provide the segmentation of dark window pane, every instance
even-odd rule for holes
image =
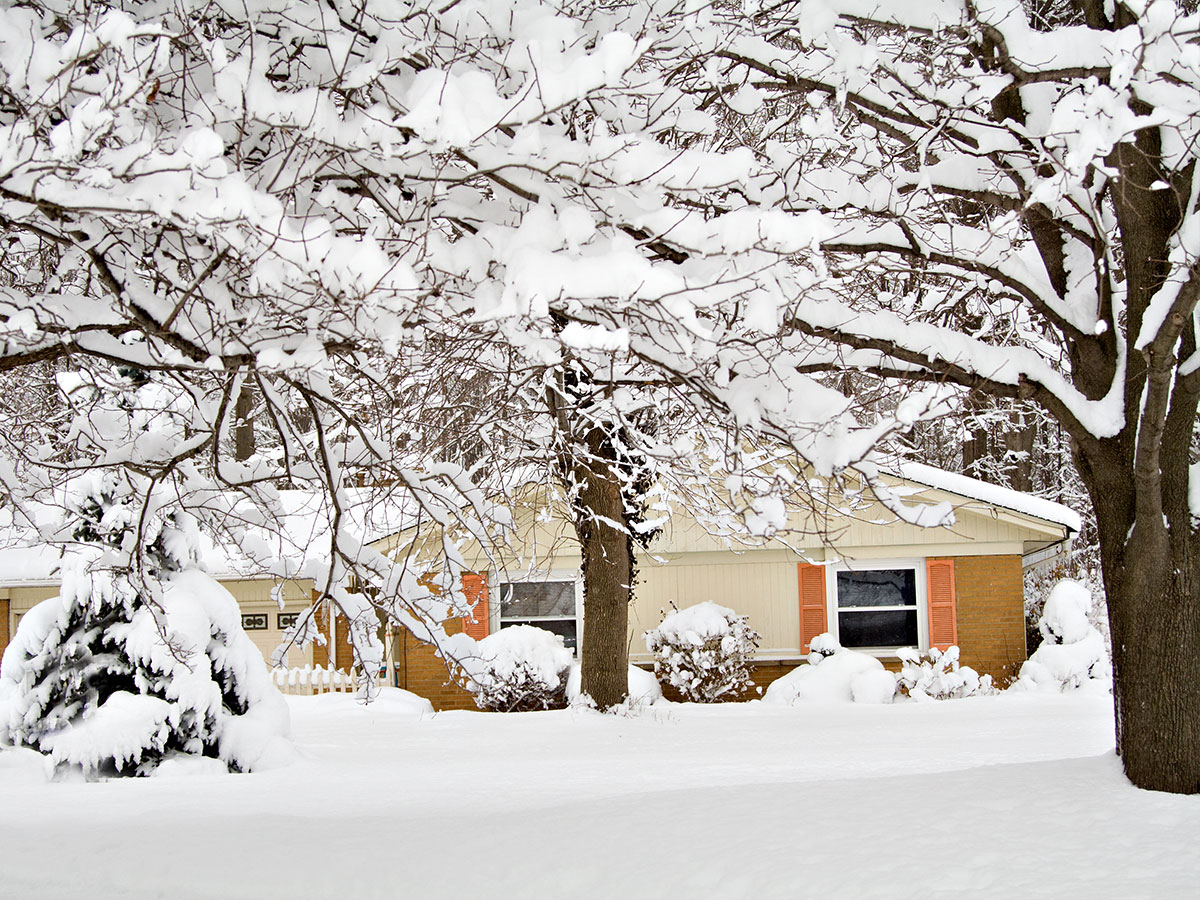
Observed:
[[[894,606],[916,606],[916,572],[912,569],[844,571],[836,573],[838,604],[840,608]]]
[[[839,641],[843,647],[885,647],[918,646],[917,611],[913,609],[888,611],[842,611],[838,615]]]
[[[501,584],[501,617],[560,616],[575,617],[575,591],[573,582],[535,582]]]
[[[576,622],[573,618],[568,620],[541,620],[527,621],[506,619],[501,622],[501,628],[510,627],[514,625],[528,625],[549,631],[562,637],[566,649],[574,650],[577,642],[576,629]]]

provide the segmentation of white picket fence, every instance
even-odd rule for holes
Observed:
[[[285,694],[304,695],[331,693],[351,693],[356,691],[358,682],[357,671],[352,669],[349,674],[340,669],[326,668],[319,666],[306,665],[302,667],[282,668],[272,669],[272,676],[277,687]],[[377,679],[377,684],[384,685],[387,681],[383,675]]]

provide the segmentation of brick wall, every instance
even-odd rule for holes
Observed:
[[[349,630],[347,622],[334,607],[335,641],[335,654],[336,668],[349,672],[353,665],[353,650],[349,640]],[[320,603],[315,614],[317,626],[326,639],[326,645],[313,644],[313,664],[328,668],[330,663],[329,627],[325,616],[332,604]]]
[[[436,710],[459,709],[477,710],[472,695],[452,681],[445,662],[436,656],[433,647],[418,640],[406,629],[396,628],[394,640],[394,670],[389,674],[388,683],[411,691],[430,700]],[[353,652],[345,619],[335,609],[334,614],[337,668],[350,671]],[[313,665],[329,666],[329,646],[313,645]],[[326,605],[317,606],[316,619],[318,627],[328,642],[329,631],[326,619]],[[456,618],[443,623],[447,633],[454,634],[463,631],[463,619]]]
[[[474,710],[478,709],[471,694],[452,681],[445,661],[436,656],[433,647],[418,640],[406,629],[398,629],[395,637],[396,685],[430,700],[435,710],[462,709]],[[448,634],[462,632],[463,622],[460,617],[443,623]]]
[[[980,672],[992,675],[998,685],[1003,686],[1015,677],[1025,657],[1024,596],[1022,561],[1020,555],[955,557],[955,583],[957,606],[957,631],[962,663]]]

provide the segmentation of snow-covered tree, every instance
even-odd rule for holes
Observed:
[[[130,437],[72,428],[90,413],[51,402],[48,417],[35,394],[5,398],[1,479],[13,505],[50,499],[61,482],[96,467],[127,469],[141,486],[167,481],[183,485],[177,500],[211,530],[225,533],[280,577],[312,577],[350,621],[365,672],[376,669],[381,650],[368,595],[346,591],[352,570],[380,586],[393,615],[427,626],[453,613],[462,595],[435,596],[413,572],[364,547],[366,533],[409,524],[395,509],[459,524],[482,537],[499,524],[457,465],[415,467],[402,442],[406,423],[376,413],[393,407],[387,375],[422,349],[420,303],[436,285],[419,286],[410,255],[395,248],[395,234],[337,210],[342,185],[330,172],[356,175],[354,125],[373,118],[345,92],[363,75],[344,71],[356,38],[343,47],[339,16],[316,4],[251,4],[236,12],[169,2],[98,4],[50,1],[0,10],[7,39],[0,51],[0,129],[5,278],[0,286],[4,341],[0,361],[7,383],[49,378],[64,368],[103,380],[114,365],[151,373],[161,390],[155,402],[173,404],[182,426],[168,437],[146,428]],[[276,491],[281,486],[318,491],[328,527],[291,536],[278,523],[288,510]],[[402,504],[376,494],[384,510],[372,522],[345,487],[368,481],[395,486]],[[276,533],[271,545],[247,535],[260,527]],[[312,634],[311,622],[301,618],[296,633]],[[247,416],[253,416],[255,446],[249,443]],[[326,552],[304,552],[318,538]],[[376,159],[391,152],[375,144]]]
[[[1088,620],[1094,599],[1086,585],[1072,580],[1061,580],[1046,598],[1038,626],[1043,641],[1022,667],[1016,687],[1023,689],[1058,691],[1077,688],[1087,682],[1108,689],[1112,675],[1108,653],[1102,633]]]
[[[1019,2],[926,2],[874,7],[831,1],[767,6],[741,20],[738,33],[713,51],[711,90],[762,108],[745,126],[758,151],[776,162],[777,176],[761,201],[786,210],[820,212],[831,232],[821,240],[841,293],[810,291],[782,313],[792,330],[842,346],[844,363],[885,376],[942,384],[1039,404],[1070,434],[1077,466],[1095,508],[1114,649],[1119,747],[1128,776],[1142,787],[1184,792],[1200,790],[1200,545],[1195,438],[1200,387],[1196,310],[1200,292],[1200,167],[1196,166],[1200,67],[1196,17],[1170,1],[1063,4],[1061,23],[1032,22]],[[864,298],[854,285],[889,275],[898,289]]]
[[[195,519],[171,503],[169,489],[143,484],[130,472],[111,467],[81,474],[61,488],[66,523],[59,526],[65,548],[61,593],[25,614],[0,667],[0,743],[30,747],[48,755],[58,771],[80,770],[87,776],[146,775],[172,756],[212,757],[235,771],[249,771],[279,758],[288,728],[287,707],[271,683],[261,655],[242,628],[238,604],[226,590],[196,568],[197,529]],[[144,373],[133,369],[102,385],[88,379],[69,379],[71,402],[86,409],[92,436],[153,428],[159,438],[169,435],[171,423],[158,404],[159,387]]]

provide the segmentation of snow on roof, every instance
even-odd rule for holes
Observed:
[[[1082,524],[1079,514],[1067,506],[1012,489],[1000,487],[968,476],[953,473],[915,462],[903,462],[886,467],[895,474],[904,479],[1061,525],[1076,533],[1081,530]]]
[[[1082,528],[1078,513],[1061,504],[914,462],[903,462],[887,465],[884,471],[905,480],[1065,526],[1076,533]],[[57,582],[64,557],[88,551],[84,545],[49,544],[39,540],[35,529],[15,526],[10,515],[0,514],[0,585],[12,585]],[[280,491],[279,500],[284,512],[279,523],[278,554],[326,553],[329,539],[328,500],[322,496],[302,491]],[[381,497],[378,491],[359,489],[348,492],[349,506],[346,511],[368,543],[399,532],[416,524],[419,519],[413,504],[395,496]],[[237,547],[221,545],[202,534],[198,549],[201,565],[216,578],[272,578]],[[48,516],[55,512],[52,507],[44,508]]]
[[[57,581],[57,573],[63,558],[64,548],[41,545],[39,546],[13,546],[0,548],[0,584],[11,585]]]
[[[57,583],[61,578],[62,569],[73,560],[90,555],[89,545],[83,544],[31,544],[35,537],[22,535],[6,528],[0,536],[7,546],[0,547],[0,585],[11,586],[27,584]],[[225,579],[268,577],[242,556],[226,552],[207,538],[203,538],[198,554],[201,565],[213,577]]]
[[[276,557],[301,557],[308,553],[329,554],[329,498],[310,492],[290,490],[277,493],[282,513],[269,529],[248,502],[235,504],[228,514],[252,530],[260,557],[264,551]],[[14,523],[11,510],[0,510],[0,585],[58,583],[63,562],[94,551],[87,545],[69,541],[46,540],[34,527]],[[346,492],[347,505],[343,512],[367,544],[409,527],[416,518],[415,504],[402,502],[399,497],[366,489],[351,489]],[[201,533],[196,548],[201,567],[217,579],[275,579],[240,548],[229,543],[214,541],[210,535]],[[52,532],[62,521],[63,509],[50,504],[27,504],[24,512],[33,514],[41,528]]]

